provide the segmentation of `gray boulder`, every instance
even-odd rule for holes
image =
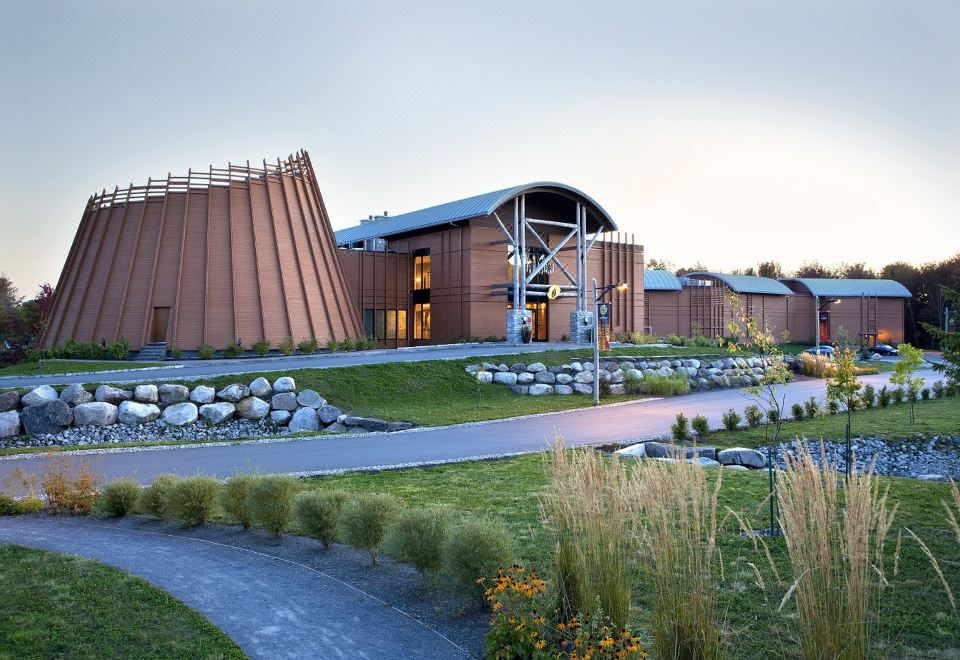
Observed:
[[[198,410],[196,405],[191,402],[181,402],[170,405],[163,410],[162,417],[163,421],[170,425],[177,426],[182,426],[196,422],[198,418]]]
[[[117,421],[119,412],[117,407],[113,404],[105,402],[85,402],[77,405],[73,410],[75,426],[105,426],[113,424]]]
[[[635,368],[632,368],[624,370],[624,379],[629,379],[637,381],[642,381],[644,377],[642,372]]]
[[[555,375],[555,383],[563,385],[568,385],[574,381],[574,377],[572,375],[564,373],[560,373]]]
[[[493,383],[493,374],[488,371],[479,371],[474,374],[478,383]]]
[[[529,386],[528,394],[532,396],[539,396],[551,394],[553,393],[553,386],[548,384],[542,383],[537,383]]]
[[[515,394],[524,395],[528,394],[529,389],[529,385],[514,385],[510,388]]]
[[[190,401],[198,405],[212,404],[215,400],[216,392],[214,388],[208,386],[201,385],[194,387],[190,394]]]
[[[516,383],[519,385],[528,385],[534,382],[535,378],[534,374],[527,372],[522,372],[517,374],[517,378]]]
[[[466,374],[473,374],[481,370],[481,366],[478,364],[472,364],[465,367]]]
[[[574,390],[570,385],[564,384],[558,384],[553,386],[553,390],[555,394],[562,395],[569,395],[573,394]]]
[[[498,371],[499,369],[498,365],[488,362],[483,362],[481,365],[483,370],[487,371],[494,372]]]
[[[299,393],[296,397],[297,402],[299,405],[312,408],[316,410],[327,404],[327,401],[315,391],[310,389],[306,389]]]
[[[383,432],[388,430],[389,424],[385,421],[380,419],[354,416],[347,416],[344,422],[347,426],[359,426],[371,431]]]
[[[575,382],[579,384],[589,384],[594,382],[594,376],[592,372],[588,371],[582,371],[578,372],[574,378]]]
[[[217,393],[217,397],[225,401],[233,403],[237,403],[251,395],[248,387],[238,383],[233,384],[229,385]]]
[[[332,432],[344,432],[349,430],[347,426],[339,422],[335,422],[325,428],[325,431]]]
[[[35,388],[23,396],[20,401],[23,408],[34,406],[53,401],[59,400],[57,391],[52,387],[48,385],[42,385]]]
[[[119,408],[118,421],[123,424],[134,425],[142,424],[153,421],[159,418],[161,412],[158,406],[154,404],[141,403],[127,400],[120,403]]]
[[[19,406],[20,401],[20,397],[18,393],[14,391],[11,391],[0,394],[0,412],[16,411]]]
[[[69,405],[74,406],[81,404],[90,402],[94,399],[93,394],[85,390],[82,384],[76,383],[67,386],[60,394],[59,399]]]
[[[624,370],[618,369],[610,372],[609,382],[612,384],[618,384],[624,382]]]
[[[223,423],[233,418],[235,412],[235,408],[234,404],[227,402],[217,402],[201,405],[199,409],[199,415],[207,422],[214,425]]]
[[[517,374],[510,372],[497,372],[493,374],[493,382],[511,386],[517,384]]]
[[[542,371],[535,374],[535,382],[539,384],[552,384],[556,382],[556,375],[548,371]]]
[[[625,394],[625,388],[623,384],[609,384],[609,390],[610,394],[617,395],[621,395]]]
[[[21,420],[26,433],[32,436],[46,434],[56,434],[70,426],[73,420],[73,414],[71,409],[66,403],[56,399],[25,408],[21,414]]]
[[[389,422],[387,430],[389,432],[393,432],[407,430],[413,428],[413,424],[408,422]]]
[[[576,382],[572,385],[574,392],[581,394],[592,394],[593,390],[593,385]]]
[[[236,415],[244,419],[259,420],[266,418],[269,414],[270,410],[270,403],[256,397],[249,396],[236,403]]]
[[[278,426],[282,426],[288,424],[293,414],[287,410],[272,410],[270,414],[270,420]]]
[[[284,376],[275,380],[273,384],[273,389],[274,393],[291,392],[296,392],[296,385],[294,380],[292,377]]]
[[[526,370],[530,372],[535,374],[541,372],[547,371],[547,366],[540,362],[536,362],[529,365]]]
[[[263,377],[259,377],[250,383],[249,389],[251,394],[259,398],[265,399],[269,397],[273,394],[273,389],[269,381]]]
[[[190,392],[188,388],[182,385],[168,384],[161,384],[158,389],[159,398],[161,403],[168,405],[176,404],[188,401]]]
[[[583,364],[583,370],[588,371],[595,371],[596,368],[593,362],[586,362],[584,363]]]
[[[271,407],[273,410],[286,411],[293,411],[297,409],[298,405],[296,393],[288,392],[272,395],[271,402]]]
[[[19,413],[14,410],[0,412],[0,438],[19,436],[21,426]]]
[[[317,410],[318,417],[323,424],[330,424],[336,422],[339,417],[342,413],[339,409],[334,406],[328,404],[328,405],[323,406]]]
[[[570,363],[570,367],[573,372],[578,372],[583,371],[584,367],[583,367],[582,363],[581,363],[577,361],[574,361]]]
[[[520,374],[526,371],[526,366],[522,363],[515,363],[510,367],[510,371],[514,373]]]
[[[722,465],[742,465],[755,468],[762,468],[766,466],[766,460],[762,453],[754,449],[737,447],[728,449],[720,450],[717,454],[716,458]]]
[[[159,391],[157,386],[152,384],[147,384],[145,385],[138,385],[134,388],[133,399],[136,401],[144,403],[157,403],[159,400]]]
[[[317,412],[314,408],[308,407],[304,407],[297,410],[292,416],[288,424],[288,428],[293,432],[318,431],[321,427]]]
[[[100,385],[95,392],[95,401],[111,403],[117,405],[132,398],[132,391],[124,390],[107,385]]]

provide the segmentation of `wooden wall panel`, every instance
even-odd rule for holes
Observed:
[[[260,271],[263,315],[265,326],[265,337],[275,347],[287,336],[292,336],[288,319],[287,303],[284,291],[280,261],[280,256],[277,250],[272,218],[265,184],[251,181],[249,193],[252,201],[253,217],[253,230],[255,235],[257,254],[256,259]]]
[[[124,300],[121,309],[119,336],[127,337],[132,349],[138,349],[145,327],[145,318],[151,294],[153,262],[159,243],[159,228],[163,205],[162,199],[133,203],[135,207],[146,204],[146,209],[131,208],[130,213],[131,217],[138,209],[144,213],[139,240]]]
[[[78,320],[74,333],[78,337],[94,337],[93,341],[98,341],[96,331],[97,322],[102,301],[107,289],[107,284],[110,277],[114,258],[122,226],[123,207],[113,207],[98,221],[104,225],[105,231],[101,233],[100,240],[97,249],[97,259],[80,305]]]
[[[203,343],[203,327],[206,310],[205,306],[206,254],[208,194],[205,190],[190,192],[190,197],[186,220],[183,262],[180,285],[179,308],[177,326],[171,346],[184,347],[195,347]]]
[[[232,232],[232,270],[235,305],[235,320],[237,337],[243,340],[244,345],[249,345],[263,336],[261,309],[260,281],[248,188],[240,184],[231,184],[229,188],[229,197]]]
[[[237,338],[234,325],[234,303],[232,247],[232,234],[229,213],[229,192],[223,187],[211,187],[209,191],[208,243],[206,277],[206,310],[204,342],[216,348],[222,348]]]

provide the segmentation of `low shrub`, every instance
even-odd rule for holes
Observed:
[[[666,342],[674,346],[685,346],[688,342],[687,338],[675,334],[671,334],[666,336]]]
[[[139,497],[141,489],[139,484],[131,479],[119,479],[104,486],[97,503],[97,509],[108,516],[121,517],[129,513],[133,512]]]
[[[43,501],[37,497],[31,496],[20,499],[18,503],[21,514],[32,514],[39,513],[43,508]]]
[[[828,357],[823,355],[812,355],[804,352],[801,356],[801,372],[804,376],[819,378],[830,378],[834,369],[833,361]]]
[[[348,337],[343,340],[340,344],[340,350],[344,352],[351,352],[357,349],[354,341]]]
[[[166,510],[167,506],[167,496],[174,483],[179,479],[176,475],[170,474],[161,474],[156,477],[151,485],[141,491],[136,506],[136,510],[140,512],[158,517],[165,517],[167,514]]]
[[[873,408],[876,402],[877,394],[873,385],[865,384],[861,393],[861,398],[864,408],[867,409]]]
[[[811,397],[806,401],[804,403],[804,414],[806,418],[811,419],[821,416],[822,412],[821,408],[815,397]]]
[[[920,390],[921,399],[925,401],[929,400],[931,396],[931,391],[929,388],[925,387]]]
[[[438,570],[441,566],[443,542],[451,522],[451,510],[446,507],[433,506],[403,509],[388,526],[384,545],[387,552],[399,560],[411,563],[422,572]]]
[[[891,390],[892,394],[893,403],[898,404],[903,403],[906,398],[906,393],[902,388],[896,387]]]
[[[891,404],[892,400],[892,396],[890,391],[886,385],[882,386],[877,395],[877,405],[882,408],[886,408]]]
[[[766,416],[768,423],[772,424],[776,424],[779,420],[780,416],[778,409],[774,408],[771,408],[766,411]]]
[[[664,376],[657,374],[652,374],[644,379],[641,384],[640,388],[643,393],[655,396],[668,396],[685,394],[689,392],[690,387],[688,378],[684,376]]]
[[[204,360],[209,360],[214,358],[215,354],[215,349],[211,346],[207,344],[203,344],[198,347],[197,351],[197,355],[199,359]]]
[[[651,334],[639,332],[630,332],[627,341],[631,343],[639,345],[650,344],[655,344],[661,342],[658,336]]]
[[[690,436],[690,429],[689,422],[686,416],[681,412],[676,415],[676,422],[671,425],[671,432],[674,439],[682,441],[688,440]]]
[[[794,420],[799,421],[804,418],[804,406],[798,402],[791,405],[791,415]]]
[[[331,353],[336,353],[339,349],[339,343],[335,340],[332,339],[327,341],[326,346],[326,350]]]
[[[249,482],[246,491],[246,509],[253,524],[264,529],[275,538],[279,538],[290,522],[293,509],[293,499],[301,487],[299,480],[294,477],[286,475],[266,475],[256,477]]]
[[[363,351],[369,349],[369,339],[365,336],[360,336],[356,341],[355,350],[359,351]]]
[[[19,503],[16,499],[5,495],[0,495],[0,516],[18,515],[21,513]]]
[[[316,338],[305,338],[297,344],[297,349],[303,354],[313,354],[317,352],[319,345]]]
[[[728,431],[732,431],[736,430],[742,421],[741,417],[735,410],[731,409],[722,414],[722,421],[726,430]]]
[[[349,498],[349,494],[341,490],[320,490],[322,491],[300,492],[295,496],[293,504],[294,516],[300,527],[306,534],[318,538],[327,550],[337,537],[338,523],[342,506]]]
[[[946,388],[943,382],[939,380],[935,381],[932,387],[932,391],[934,398],[939,399],[945,398],[946,394]]]
[[[744,410],[744,414],[747,424],[751,428],[757,428],[762,422],[764,418],[763,412],[759,406],[755,405],[747,405]]]
[[[41,477],[41,485],[46,495],[49,509],[54,513],[65,512],[77,515],[90,513],[96,501],[101,478],[99,474],[93,470],[86,459],[81,459],[77,475],[73,477],[73,464],[72,457],[65,455],[51,455],[48,460],[47,470]]]
[[[73,339],[67,339],[63,345],[48,349],[39,349],[31,351],[27,356],[27,361],[35,362],[42,358],[47,359],[110,359],[123,360],[129,357],[129,345],[127,340],[122,337],[117,341],[106,345],[95,342],[80,342]]]
[[[250,485],[257,476],[253,474],[238,474],[228,479],[220,492],[220,501],[221,507],[228,516],[242,525],[243,529],[249,529],[251,525],[251,519],[247,504],[248,490]]]
[[[212,516],[220,488],[219,482],[215,478],[198,475],[174,481],[167,489],[166,498],[165,514],[182,521],[185,526],[196,526],[208,521]]]
[[[270,349],[270,343],[265,339],[254,343],[251,348],[254,353],[259,356],[265,356],[269,353]]]
[[[174,346],[170,349],[171,357],[175,360],[181,360],[183,355],[183,350],[176,346]]]
[[[625,393],[630,394],[637,394],[641,393],[643,381],[635,375],[631,374],[624,377],[623,385]]]
[[[692,419],[691,424],[693,431],[696,435],[698,440],[705,440],[709,435],[709,423],[707,418],[702,415],[697,415]]]
[[[449,529],[443,542],[442,555],[442,570],[449,575],[456,585],[482,600],[485,589],[479,578],[495,574],[499,567],[513,564],[514,548],[512,537],[501,522],[488,519],[474,519],[465,521]]]
[[[827,413],[830,415],[837,415],[840,411],[840,402],[836,399],[831,398],[827,402]]]
[[[229,358],[235,358],[239,357],[243,355],[245,351],[244,347],[240,344],[236,342],[230,342],[223,351],[224,355]]]
[[[295,344],[293,338],[290,336],[285,336],[279,345],[278,348],[281,353],[288,356],[294,354],[295,350]]]
[[[340,512],[339,529],[342,538],[345,542],[368,551],[374,564],[378,562],[377,551],[384,538],[387,526],[403,506],[395,496],[379,493],[362,493],[354,496],[343,504]]]

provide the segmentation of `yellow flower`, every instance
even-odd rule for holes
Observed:
[[[604,648],[608,648],[614,645],[614,641],[611,637],[606,637],[599,642],[600,646]]]
[[[535,648],[538,650],[542,650],[546,647],[546,643],[544,640],[540,640],[535,644]]]
[[[495,602],[492,607],[492,610],[495,612],[499,611],[502,607],[502,603],[498,602]]]

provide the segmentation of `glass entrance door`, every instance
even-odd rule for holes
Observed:
[[[548,327],[547,302],[527,302],[526,309],[532,311],[532,337],[533,341],[548,341]]]

